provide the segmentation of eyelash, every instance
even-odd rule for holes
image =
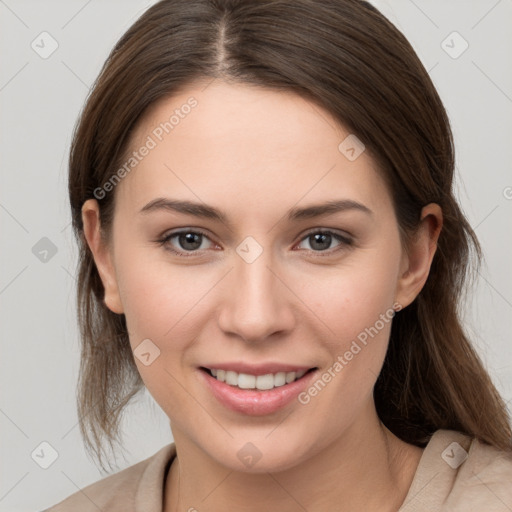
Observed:
[[[315,257],[323,257],[330,256],[339,251],[353,246],[354,242],[351,238],[341,235],[338,233],[325,229],[316,229],[305,234],[301,239],[299,243],[316,234],[331,235],[340,242],[340,245],[333,249],[328,249],[323,251],[305,250],[315,254]],[[161,246],[168,246],[164,248],[173,253],[182,257],[195,257],[200,251],[198,250],[185,252],[176,250],[169,245],[170,240],[180,235],[193,233],[201,235],[211,241],[207,234],[201,230],[197,229],[187,229],[169,233],[156,241]]]

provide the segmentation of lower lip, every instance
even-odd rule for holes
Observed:
[[[199,369],[199,373],[203,376],[204,381],[218,401],[226,407],[234,411],[253,416],[257,416],[270,414],[284,407],[294,400],[309,384],[318,370],[310,371],[303,376],[292,383],[277,387],[270,390],[245,390],[219,381],[204,370]]]

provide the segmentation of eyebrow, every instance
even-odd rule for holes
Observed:
[[[144,206],[140,211],[141,215],[156,211],[170,211],[218,221],[232,227],[226,214],[214,207],[202,203],[198,203],[184,200],[178,200],[167,198],[156,198]],[[366,206],[361,203],[351,200],[343,199],[341,200],[334,200],[323,203],[300,208],[296,207],[289,210],[286,215],[288,222],[314,218],[346,211],[359,211],[371,216],[374,213]]]

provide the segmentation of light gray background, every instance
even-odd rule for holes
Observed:
[[[0,424],[2,439],[0,462],[0,511],[40,511],[104,476],[86,455],[80,438],[75,407],[75,390],[79,360],[79,347],[75,317],[75,284],[76,250],[71,230],[67,199],[67,159],[72,130],[90,87],[114,43],[151,3],[146,0],[76,0],[58,1],[0,0],[1,63],[0,67],[1,157],[0,218],[1,227],[0,278],[1,371]],[[512,269],[512,30],[512,0],[374,0],[376,4],[411,41],[437,87],[452,120],[457,152],[457,190],[461,203],[484,248],[487,263],[480,274],[473,299],[466,310],[467,328],[505,400],[512,401]],[[129,410],[124,425],[127,459],[119,458],[119,470],[147,457],[172,440],[167,418],[147,392]],[[58,457],[48,469],[42,469],[30,456],[45,440],[57,451]],[[44,60],[30,45],[45,30],[59,43],[56,51]],[[46,236],[58,250],[43,263],[33,252],[33,247]],[[455,31],[470,45],[458,58],[452,58],[442,46],[455,55],[464,44]]]

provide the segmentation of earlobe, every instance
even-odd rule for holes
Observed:
[[[104,300],[105,305],[114,313],[121,314],[124,312],[120,298],[119,290],[111,253],[101,236],[99,212],[99,206],[96,199],[90,199],[85,201],[82,207],[82,216],[84,235],[91,251],[100,277],[105,291]]]
[[[408,305],[413,302],[425,284],[427,280],[435,253],[437,249],[437,242],[441,232],[443,221],[442,211],[439,205],[431,202],[422,209],[420,225],[408,248],[408,251],[404,254],[400,277],[397,286],[397,292],[396,301],[404,308]]]

